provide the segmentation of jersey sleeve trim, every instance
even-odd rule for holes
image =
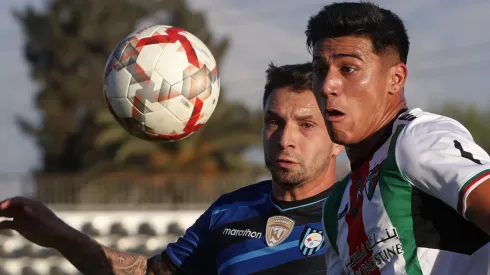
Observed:
[[[489,179],[490,179],[490,169],[487,169],[480,172],[472,177],[463,184],[459,192],[458,201],[458,212],[466,219],[467,219],[465,215],[466,209],[466,201],[469,194],[478,186],[482,183]]]
[[[169,263],[173,264],[174,267],[180,267],[181,263],[179,259],[172,254],[174,253],[169,253],[168,250],[165,250],[162,254],[166,255],[169,260],[170,260]]]
[[[166,251],[168,250],[164,250],[161,254],[162,261],[164,261],[168,266],[171,271],[176,274],[181,275],[185,274],[183,270],[181,270],[180,265],[177,264],[174,258],[173,260],[171,255]]]

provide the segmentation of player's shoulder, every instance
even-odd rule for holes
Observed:
[[[351,178],[351,172],[349,172],[339,181],[334,184],[331,188],[331,192],[330,194],[325,201],[324,206],[324,213],[328,215],[332,215],[337,216],[338,208],[339,208],[342,201],[343,195],[346,191],[347,186]]]
[[[259,182],[246,186],[225,194],[221,195],[219,199],[216,201],[215,205],[218,207],[225,205],[238,204],[245,204],[248,202],[252,203],[253,202],[259,203],[259,201],[269,199],[270,194],[272,189],[272,184],[271,180],[264,180]]]
[[[424,111],[420,108],[413,108],[415,109],[408,110],[399,115],[395,123],[395,127],[403,125],[402,129],[399,134],[399,140],[415,140],[427,137],[427,135],[435,136],[439,135],[443,135],[449,131],[455,134],[469,135],[468,130],[458,121],[449,117],[430,112]]]

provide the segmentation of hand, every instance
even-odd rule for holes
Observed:
[[[46,206],[40,202],[21,197],[16,197],[0,202],[0,217],[8,218],[12,218],[12,220],[5,220],[0,222],[0,230],[11,229],[16,231],[28,240],[41,246],[52,248],[57,248],[57,245],[62,244],[64,238],[67,237],[72,228],[60,219]]]

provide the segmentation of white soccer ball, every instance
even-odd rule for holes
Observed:
[[[220,81],[216,61],[211,52],[203,42],[191,33],[175,27],[163,25],[154,25],[137,31],[129,35],[118,44],[111,54],[107,62],[104,75],[104,94],[107,105],[114,118],[131,134],[145,140],[176,141],[190,136],[206,123],[214,111],[218,101],[220,90]]]

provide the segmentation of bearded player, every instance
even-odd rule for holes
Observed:
[[[169,244],[164,252],[151,258],[118,251],[105,247],[63,222],[43,204],[23,198],[9,199],[0,204],[0,217],[13,217],[12,221],[0,222],[0,229],[10,228],[15,230],[31,241],[42,246],[55,248],[84,274],[92,275],[119,274],[189,274],[193,275],[232,274],[304,274],[317,275],[325,273],[325,252],[321,221],[323,203],[335,182],[335,158],[343,148],[327,141],[329,137],[323,117],[311,88],[312,77],[311,64],[278,66],[271,65],[268,70],[263,100],[264,112],[263,142],[266,163],[273,180],[257,183],[222,196],[210,206],[177,242]]]
[[[490,157],[474,140],[466,128],[453,119],[421,110],[407,108],[404,92],[404,87],[408,74],[407,63],[409,40],[402,20],[394,13],[370,3],[337,3],[326,6],[309,20],[306,31],[307,43],[313,53],[314,89],[324,113],[331,138],[334,142],[345,146],[352,172],[338,184],[324,206],[324,225],[328,239],[327,254],[328,274],[436,274],[489,274],[490,258],[489,248],[490,218]]]

